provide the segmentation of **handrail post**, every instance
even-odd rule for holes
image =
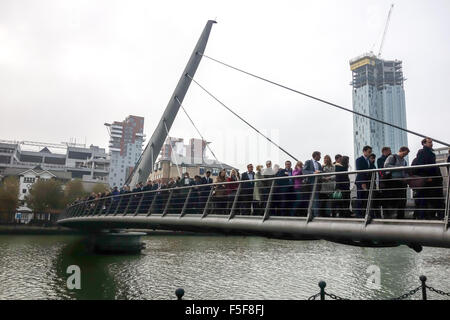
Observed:
[[[192,190],[193,187],[191,186],[189,189],[186,199],[183,206],[182,210],[180,214],[180,218],[184,216],[185,214],[185,213],[189,200]]]
[[[106,209],[106,198],[102,198],[104,199],[100,199],[100,203],[99,208],[98,216],[101,216],[103,212],[103,206],[105,206],[105,211]]]
[[[313,208],[315,200],[318,182],[318,177],[315,177],[314,180],[313,189],[310,198],[308,206],[308,209],[306,223],[307,223],[313,220],[314,217],[313,212]]]
[[[96,200],[94,199],[92,200],[90,200],[89,205],[89,210],[87,212],[86,216],[90,216],[92,212],[93,212],[95,211],[96,203],[95,204]]]
[[[138,204],[134,214],[135,217],[139,212],[139,210],[143,201],[144,197],[144,194],[142,193],[140,193],[141,197]]]
[[[236,208],[239,196],[240,196],[241,188],[242,183],[239,183],[239,185],[233,202],[232,207],[230,211],[230,215],[228,219],[228,220],[232,219],[235,215]]]
[[[129,196],[128,202],[126,207],[123,213],[122,212],[123,216],[127,215],[128,207],[129,209],[130,205],[133,201],[134,194],[131,193]]]
[[[370,183],[369,193],[368,195],[366,208],[365,217],[365,226],[370,223],[371,219],[370,212],[372,199],[374,186],[375,184],[375,180],[376,174],[372,173]]]
[[[94,216],[97,215],[101,215],[102,210],[104,202],[105,202],[105,199],[100,198],[100,200],[99,198],[93,214]]]
[[[115,216],[117,214],[122,202],[123,202],[123,200],[124,194],[120,195],[119,196],[118,202],[113,214]]]
[[[105,210],[105,216],[106,216],[108,215],[113,204],[113,196],[110,196],[110,201],[109,205]]]
[[[270,209],[271,201],[273,196],[273,192],[275,184],[275,180],[272,180],[272,182],[269,193],[267,200],[266,206],[263,218],[263,221],[267,220],[270,216]]]
[[[79,208],[81,208],[83,203],[81,203],[83,202],[79,203],[75,205],[76,207],[72,215],[72,217],[73,217],[77,216],[78,212],[82,209]]]
[[[156,202],[156,199],[158,195],[158,192],[156,191],[155,190],[154,194],[151,204],[149,207],[148,211],[146,216],[150,216]]]
[[[320,281],[318,285],[319,285],[320,291],[320,300],[325,300],[325,292],[326,282],[324,281]]]
[[[205,205],[202,216],[202,218],[206,217],[208,213],[208,209],[212,196],[214,190],[213,186],[210,186],[210,191],[206,202]]]
[[[83,216],[87,206],[86,205],[86,201],[83,201],[80,205],[80,209],[77,211],[76,216],[76,217]]]
[[[426,285],[426,280],[427,280],[426,276],[422,275],[419,278],[421,282],[422,292],[422,300],[427,300]]]
[[[173,189],[170,189],[169,191],[169,195],[164,209],[162,215],[163,216],[165,216],[167,213],[169,207],[170,201],[172,197],[173,193]]]
[[[71,207],[64,209],[62,212],[61,216],[65,217],[69,217],[70,218],[75,208]]]
[[[450,166],[448,166],[447,169],[447,190],[445,203],[444,224],[444,231],[446,231],[448,230],[449,222],[449,217],[450,199]]]

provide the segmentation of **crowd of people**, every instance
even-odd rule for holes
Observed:
[[[119,190],[117,186],[105,193],[92,194],[88,197],[75,201],[98,200],[86,202],[87,209],[94,214],[101,212],[106,213],[130,212],[135,214],[152,212],[161,213],[195,213],[230,214],[231,210],[236,214],[246,215],[297,216],[306,216],[310,211],[313,216],[332,217],[349,217],[362,218],[369,214],[374,218],[391,218],[404,219],[408,186],[413,190],[413,198],[415,203],[414,218],[421,219],[442,219],[444,215],[443,177],[438,167],[413,168],[418,165],[436,164],[436,157],[433,151],[433,141],[427,138],[422,140],[422,146],[409,168],[406,159],[410,151],[407,147],[402,147],[394,154],[389,147],[384,147],[378,160],[370,146],[365,146],[362,151],[362,155],[356,159],[356,200],[351,198],[351,182],[349,176],[349,157],[338,154],[332,159],[329,155],[325,155],[321,164],[321,152],[315,151],[310,159],[304,162],[298,160],[293,168],[291,161],[286,161],[283,169],[269,160],[265,166],[248,164],[247,169],[242,175],[236,170],[232,169],[228,175],[225,169],[221,170],[215,180],[211,176],[211,172],[207,171],[204,177],[197,175],[192,179],[187,171],[182,177],[171,178],[166,181],[160,179],[137,184],[133,189],[126,185]],[[403,170],[386,170],[405,167]],[[386,169],[376,172],[371,169]]]

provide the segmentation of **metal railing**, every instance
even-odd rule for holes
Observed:
[[[77,202],[66,208],[60,219],[88,216],[129,215],[162,215],[177,215],[181,217],[188,215],[200,215],[204,217],[211,215],[226,216],[230,219],[236,216],[260,216],[263,220],[279,217],[300,217],[309,222],[320,217],[351,219],[359,219],[367,226],[373,219],[440,220],[448,229],[449,213],[449,182],[448,175],[450,163],[442,164],[354,171],[334,172],[294,176],[274,177],[251,180],[245,180],[169,187],[162,185],[159,189],[125,193],[114,195],[105,195],[99,198]],[[143,188],[148,189],[157,187],[154,185]]]
[[[419,278],[421,285],[405,293],[400,296],[388,299],[386,300],[403,300],[408,298],[414,295],[421,290],[422,296],[422,300],[428,300],[427,293],[427,288],[431,292],[433,292],[442,296],[450,297],[450,293],[437,289],[426,284],[427,277],[422,274]],[[316,294],[309,297],[308,300],[316,300],[318,297],[321,300],[326,300],[326,296],[333,300],[350,300],[350,299],[338,296],[334,294],[325,291],[326,283],[325,281],[320,281],[318,284],[320,291]],[[181,299],[184,294],[184,290],[183,289],[181,297],[178,298]],[[176,293],[181,292],[179,288]]]

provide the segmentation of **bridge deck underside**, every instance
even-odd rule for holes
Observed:
[[[60,225],[92,232],[107,229],[155,229],[181,231],[208,232],[215,232],[229,234],[244,234],[286,239],[311,240],[317,240],[322,239],[335,242],[366,246],[391,246],[403,244],[450,248],[450,229],[445,230],[443,221],[392,220],[384,219],[373,219],[370,224],[365,225],[363,219],[330,218],[316,218],[308,223],[305,217],[272,217],[263,221],[261,217],[251,216],[236,216],[231,219],[225,216],[215,215],[209,215],[203,218],[199,215],[192,215],[188,214],[182,217],[178,215],[167,214],[163,216],[155,214],[150,216],[141,215],[131,216],[94,216],[67,218],[57,221]]]

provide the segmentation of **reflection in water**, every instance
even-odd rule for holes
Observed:
[[[393,248],[363,248],[341,245],[323,241],[287,241],[253,237],[245,237],[161,235],[145,237],[146,249],[139,255],[98,255],[90,253],[83,238],[73,236],[0,236],[0,299],[174,299],[175,288],[184,287],[187,299],[305,299],[318,291],[317,283],[321,280],[327,281],[327,291],[345,297],[356,299],[380,299],[398,296],[420,285],[418,278],[422,273],[428,277],[428,284],[444,291],[450,291],[450,251],[446,249],[426,248],[419,254],[404,246]],[[81,270],[81,290],[68,290],[66,286],[67,277],[66,270],[69,265],[78,265]],[[381,271],[381,290],[373,290],[366,286],[368,275],[365,270],[371,265],[378,265]],[[440,299],[444,298],[429,292],[429,298]],[[413,299],[421,298],[418,293]]]

